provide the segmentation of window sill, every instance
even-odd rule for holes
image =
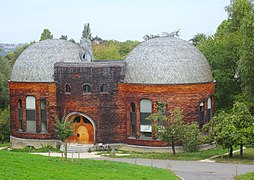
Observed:
[[[39,134],[37,135],[42,134],[50,134],[46,131],[43,131],[38,133],[34,131],[26,131],[18,130],[15,132],[26,134]]]
[[[106,94],[110,94],[107,92],[100,92],[100,94],[105,95]]]
[[[81,95],[91,95],[93,93],[89,92],[85,92]]]

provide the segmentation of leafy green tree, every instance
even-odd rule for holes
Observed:
[[[65,149],[64,147],[64,155],[66,160],[67,158],[67,138],[72,135],[73,135],[74,131],[73,133],[72,121],[68,121],[64,118],[63,118],[60,120],[57,116],[56,114],[56,118],[55,129],[58,139],[61,140],[64,145]]]
[[[128,54],[134,48],[141,42],[137,41],[134,41],[128,40],[124,42],[121,42],[113,40],[106,40],[98,44],[97,43],[93,43],[93,50],[95,59],[102,60],[123,60]]]
[[[7,107],[9,103],[9,95],[8,80],[10,79],[11,69],[11,68],[7,59],[0,57],[0,108],[3,109]]]
[[[4,109],[5,110],[0,109],[0,143],[9,142],[10,134],[10,108],[8,107]]]
[[[223,148],[224,149],[228,148],[229,150],[229,157],[232,157],[233,155],[233,146],[237,145],[237,135],[236,128],[231,120],[231,114],[227,113],[224,110],[213,117],[213,119],[207,124],[203,127],[203,130],[207,131],[205,132],[209,131],[208,136],[209,140],[212,141],[216,140],[216,144],[221,145]]]
[[[92,37],[91,41],[94,42],[98,43],[102,43],[103,41],[104,40],[96,35],[95,37]]]
[[[253,127],[254,119],[254,118],[250,113],[247,107],[244,103],[243,103],[238,102],[234,103],[231,114],[231,120],[233,123],[236,129],[237,133],[237,144],[240,145],[240,155],[243,156],[243,146],[249,143],[250,141],[249,136],[250,134],[249,129],[252,125]]]
[[[198,146],[202,138],[201,132],[200,131],[199,126],[197,122],[193,122],[189,124],[185,124],[183,127],[182,135],[181,140],[183,144],[184,150],[187,152],[193,152],[198,151]]]
[[[253,11],[253,1],[251,0],[231,0],[230,3],[230,5],[225,8],[228,13],[228,17],[230,21],[231,25],[231,30],[233,31],[237,31],[239,30],[242,23],[242,21],[247,15],[248,17],[249,12]]]
[[[93,44],[93,51],[95,59],[100,60],[118,60],[123,59],[121,55],[119,54],[118,49],[120,47],[115,44],[112,43],[107,45],[105,44]]]
[[[249,15],[253,13],[253,5],[252,1],[248,0],[231,0],[230,5],[225,8],[228,14],[228,19],[224,20],[219,26],[216,32],[213,36],[209,36],[198,44],[198,47],[203,53],[207,58],[212,68],[213,75],[216,80],[216,92],[215,96],[216,104],[216,109],[229,109],[232,107],[235,97],[242,93],[241,88],[242,81],[247,92],[250,92],[251,87],[253,83],[250,82],[252,78],[253,66],[249,65],[253,63],[253,46],[250,46],[253,41],[253,18]],[[249,35],[251,37],[248,39]]]
[[[198,44],[198,47],[205,56],[209,62],[211,66],[213,75],[216,81],[216,92],[215,94],[216,110],[225,109],[229,109],[232,107],[234,98],[237,95],[241,92],[240,83],[239,79],[237,75],[237,65],[239,58],[240,37],[237,33],[233,33],[229,34],[221,35],[223,33],[218,31],[219,36],[213,36],[208,37],[206,41],[203,41]]]
[[[128,40],[124,42],[119,42],[119,51],[118,49],[119,54],[123,57],[123,59],[127,56],[129,52],[133,50],[140,42],[138,41],[134,41]]]
[[[244,92],[247,98],[254,102],[254,52],[254,12],[249,12],[241,22],[242,22],[240,29],[242,42],[242,43],[240,51],[240,59],[238,64],[239,74]]]
[[[237,132],[236,128],[232,122],[231,123],[230,116],[226,116],[223,122],[224,122],[224,126],[221,126],[221,130],[222,131],[218,132],[216,140],[217,144],[222,145],[223,148],[228,148],[229,150],[229,157],[232,158],[233,156],[233,146],[235,146],[237,141],[238,135],[237,137]]]
[[[206,131],[209,131],[208,136],[210,141],[214,141],[215,140],[217,144],[221,145],[224,148],[228,148],[229,150],[229,157],[233,157],[233,146],[241,145],[240,146],[240,151],[242,157],[243,153],[243,145],[247,144],[251,142],[254,135],[254,126],[253,128],[254,119],[251,115],[246,105],[243,103],[236,102],[235,104],[234,102],[233,108],[228,112],[227,113],[223,111],[214,116],[212,120],[206,125],[202,128]]]
[[[176,108],[171,110],[168,116],[166,116],[162,113],[159,110],[158,113],[157,113],[150,115],[147,119],[152,121],[153,123],[153,129],[158,130],[158,137],[163,141],[170,143],[172,148],[173,155],[177,154],[176,153],[175,148],[175,144],[176,142],[181,140],[181,134],[183,131],[183,127],[184,127],[182,111],[181,112],[180,108]],[[160,124],[159,121],[162,121]]]
[[[44,29],[42,33],[41,34],[40,41],[48,39],[53,39],[53,35],[48,29]]]
[[[35,41],[33,41],[29,43],[19,47],[15,48],[16,49],[12,52],[10,52],[3,58],[6,58],[9,62],[12,68],[16,60],[25,49],[31,45],[35,43]]]
[[[193,38],[189,40],[190,42],[191,40],[192,44],[196,46],[200,44],[201,42],[206,40],[207,38],[207,36],[205,34],[201,33],[197,33]]]

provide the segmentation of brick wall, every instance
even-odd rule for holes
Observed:
[[[56,106],[56,83],[37,83],[15,82],[9,82],[10,94],[10,104],[11,116],[10,114],[11,135],[16,137],[25,138],[46,139],[50,139],[55,138],[54,124],[55,120]],[[26,125],[26,96],[34,96],[36,101],[36,132],[27,132]],[[41,132],[40,103],[40,99],[46,99],[46,105],[47,125],[47,132]],[[21,130],[20,127],[18,117],[18,102],[19,98],[22,102],[22,121],[23,127]]]
[[[124,75],[124,61],[120,62],[110,62],[104,63],[102,62],[78,64],[59,63],[55,65],[55,80],[57,83],[57,101],[59,112],[62,117],[65,111],[65,115],[74,112],[80,112],[89,116],[96,123],[96,143],[103,142],[103,143],[122,142],[126,140],[126,125],[122,126],[120,122],[124,119],[117,113],[121,112],[118,100],[119,93],[118,88],[119,83],[123,81]],[[84,93],[81,87],[85,84],[90,84],[92,88],[91,93]],[[100,87],[103,83],[108,85],[108,92],[104,93],[100,92]],[[70,84],[72,89],[71,93],[65,93],[65,84]]]
[[[167,103],[166,110],[167,112],[175,107],[180,107],[183,111],[184,120],[186,123],[196,121],[199,123],[199,106],[201,101],[204,101],[205,107],[205,117],[206,119],[207,107],[207,100],[210,96],[212,100],[212,109],[214,109],[214,95],[215,85],[214,83],[194,84],[170,85],[151,85],[129,84],[119,84],[119,90],[120,98],[124,108],[122,115],[127,114],[122,119],[127,119],[126,124],[127,122],[126,130],[127,136],[131,136],[130,127],[130,118],[129,114],[130,110],[130,103],[134,102],[136,106],[136,121],[137,137],[141,136],[140,135],[140,99],[151,99],[152,103],[153,112],[156,112],[156,102],[161,101]],[[157,146],[166,144],[157,142],[153,140],[141,140],[139,143],[137,140],[129,139],[128,138],[127,142],[140,145],[153,145]],[[207,122],[207,119],[204,120]]]

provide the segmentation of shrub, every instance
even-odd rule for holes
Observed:
[[[187,152],[194,152],[198,150],[198,146],[201,139],[201,134],[199,129],[198,126],[197,122],[192,122],[192,123],[184,125],[183,131],[182,133],[182,137],[181,139],[183,143],[184,150]]]
[[[9,142],[10,138],[10,111],[9,107],[5,109],[0,109],[0,143]]]

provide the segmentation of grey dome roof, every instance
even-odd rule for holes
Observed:
[[[126,62],[125,81],[126,83],[149,84],[184,84],[201,83],[212,82],[213,80],[211,69],[208,62],[204,56],[195,46],[188,42],[178,38],[172,37],[159,37],[144,42],[139,45],[131,51],[125,60]]]
[[[81,54],[85,53],[81,47],[73,43],[66,40],[54,39],[49,39],[51,40],[46,40],[38,42],[28,47],[18,58],[14,64],[11,76],[11,81],[22,82],[54,82],[54,64],[57,62],[81,62]]]

